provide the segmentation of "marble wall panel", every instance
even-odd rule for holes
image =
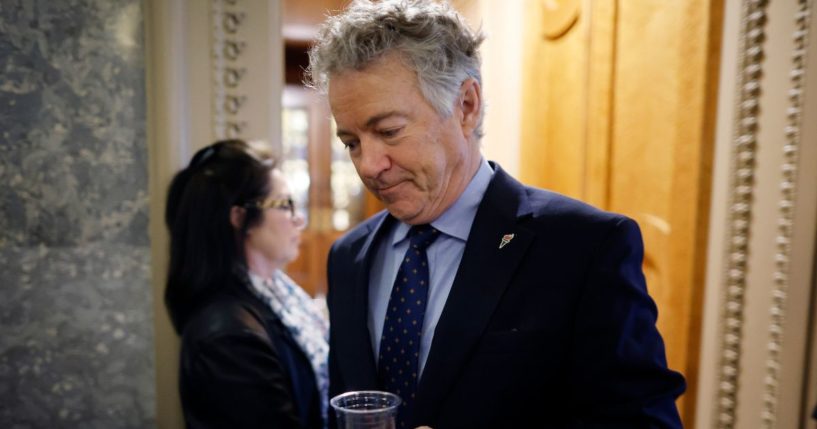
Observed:
[[[139,0],[2,0],[0,8],[0,297],[0,428],[84,427],[88,428],[153,427],[155,418],[154,365],[148,222],[144,17],[143,6]]]

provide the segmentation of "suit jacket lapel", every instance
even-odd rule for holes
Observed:
[[[527,200],[522,185],[503,172],[498,166],[493,166],[496,170],[494,176],[478,209],[455,280],[436,329],[427,361],[419,384],[414,416],[417,424],[430,422],[443,402],[445,396],[459,375],[459,370],[470,357],[485,329],[495,308],[508,285],[516,268],[534,237],[534,233],[519,225],[519,219],[529,213]],[[514,234],[513,240],[500,249],[500,242],[505,234]]]
[[[343,343],[337,345],[343,348],[338,352],[339,361],[343,367],[343,373],[356,374],[353,379],[361,385],[348,386],[354,390],[369,389],[376,389],[378,385],[375,360],[372,350],[370,333],[368,327],[368,302],[369,274],[373,245],[383,229],[384,224],[390,224],[391,217],[383,213],[381,218],[371,223],[371,228],[355,257],[353,264],[354,269],[352,291],[353,295],[352,308],[343,310],[349,316],[345,323],[341,322],[344,334],[338,338],[343,338]],[[365,350],[370,353],[360,353]]]

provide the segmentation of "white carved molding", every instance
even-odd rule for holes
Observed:
[[[757,138],[758,110],[760,100],[763,53],[764,27],[766,19],[766,2],[762,0],[744,0],[739,53],[739,74],[737,78],[736,111],[734,127],[733,152],[729,194],[730,208],[728,215],[726,247],[727,255],[724,266],[725,304],[721,311],[720,361],[718,375],[719,382],[714,427],[725,429],[734,428],[736,420],[737,394],[739,387],[741,344],[743,335],[744,299],[747,281],[747,258],[749,251]]]
[[[713,177],[713,192],[696,420],[695,428],[786,428],[815,429],[817,423],[809,417],[817,399],[817,329],[815,277],[815,249],[817,245],[817,169],[812,168],[817,157],[817,122],[807,120],[817,116],[817,36],[809,29],[814,0],[745,0],[723,3],[724,18],[719,99]]]
[[[213,0],[211,10],[212,26],[212,62],[213,84],[212,99],[213,113],[212,124],[214,137],[219,140],[229,138],[244,138],[249,121],[245,113],[248,96],[243,80],[247,73],[248,68],[245,61],[247,48],[245,20],[249,19],[242,0]]]
[[[779,187],[780,193],[778,208],[775,262],[769,324],[763,400],[763,408],[761,412],[762,427],[766,429],[777,428],[778,394],[782,364],[781,353],[783,346],[791,265],[792,240],[798,183],[797,178],[803,116],[806,58],[810,25],[811,6],[809,0],[799,0],[793,20],[796,24],[792,36],[793,43],[791,56],[790,87],[788,94],[788,106],[786,110],[786,123],[783,133],[783,162],[781,166],[782,179]]]

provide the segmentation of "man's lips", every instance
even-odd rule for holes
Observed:
[[[375,186],[375,189],[377,193],[389,192],[390,191],[396,188],[400,185],[406,182],[404,181],[399,181],[389,185],[379,185]]]
[[[377,190],[380,192],[386,192],[392,189],[393,189],[401,183],[398,183],[390,186],[388,186],[382,187]]]

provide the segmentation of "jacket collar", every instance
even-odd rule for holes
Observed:
[[[419,387],[415,407],[413,427],[433,421],[459,374],[459,370],[469,359],[484,331],[494,310],[535,235],[520,222],[531,215],[531,208],[524,186],[507,174],[497,164],[490,162],[495,174],[478,208],[454,282],[436,329]],[[353,264],[354,282],[352,308],[347,311],[344,344],[335,344],[337,353],[354,355],[339,359],[343,366],[343,372],[356,375],[354,384],[346,387],[352,389],[378,389],[375,358],[371,350],[371,341],[367,323],[369,274],[374,244],[397,221],[384,210],[367,222],[366,231],[350,244],[353,249],[358,248]],[[513,234],[512,241],[499,249],[500,242],[507,234]]]
[[[348,313],[349,317],[346,321],[352,328],[343,330],[349,335],[343,348],[354,356],[341,359],[345,364],[344,370],[351,374],[357,374],[356,381],[357,385],[347,387],[358,390],[365,389],[377,389],[378,385],[375,359],[371,351],[371,338],[367,323],[369,276],[374,245],[396,220],[384,210],[376,215],[371,221],[367,222],[367,232],[357,239],[363,242],[353,260],[354,274],[353,302],[352,307]],[[352,243],[352,248],[356,248],[358,243]],[[359,353],[364,350],[369,353]]]
[[[459,370],[465,366],[489,322],[490,317],[511,280],[517,267],[535,236],[534,232],[521,225],[520,221],[531,214],[530,206],[524,186],[505,173],[498,165],[491,163],[495,173],[476,214],[456,277],[437,326],[423,374],[419,384],[412,427],[432,422],[450,389],[459,376]],[[513,234],[512,241],[500,248],[500,244],[508,234]]]

